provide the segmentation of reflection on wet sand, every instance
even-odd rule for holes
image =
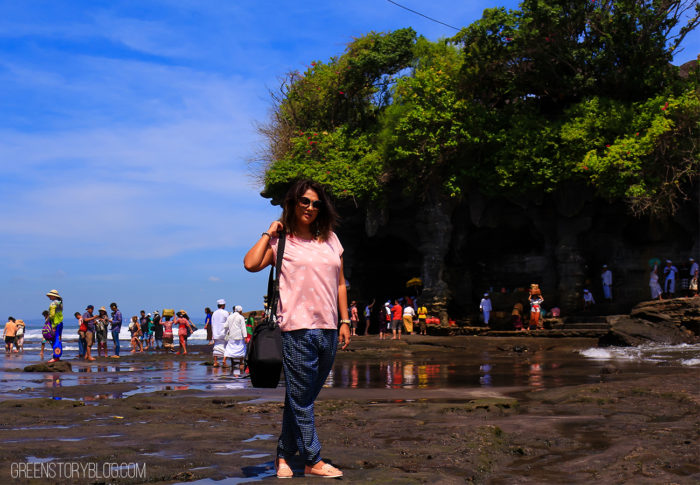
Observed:
[[[434,388],[467,387],[524,386],[536,391],[578,381],[585,382],[590,381],[590,377],[583,375],[568,375],[563,373],[560,362],[548,362],[543,352],[535,352],[526,359],[495,363],[488,353],[482,355],[483,362],[474,364],[438,363],[420,363],[409,360],[381,360],[377,362],[361,361],[346,361],[336,366],[326,382],[326,387],[347,388],[427,389]]]

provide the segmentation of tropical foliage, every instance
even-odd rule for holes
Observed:
[[[327,184],[338,199],[354,199],[356,203],[377,199],[392,182],[418,197],[428,188],[457,199],[474,187],[487,194],[526,197],[577,185],[592,187],[601,197],[627,201],[635,214],[672,212],[694,182],[700,161],[700,77],[697,68],[681,76],[671,61],[688,32],[698,26],[700,6],[689,0],[524,0],[518,10],[491,9],[453,38],[431,43],[408,28],[388,33],[371,33],[352,41],[340,57],[313,62],[304,73],[292,72],[282,81],[280,91],[274,95],[271,121],[260,129],[266,140],[264,176],[267,194],[280,192],[292,178],[306,176]]]

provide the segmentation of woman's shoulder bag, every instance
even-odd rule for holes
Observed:
[[[246,355],[246,364],[249,370],[253,387],[264,388],[276,388],[279,382],[282,368],[282,352],[281,331],[278,324],[276,315],[279,296],[279,280],[283,257],[286,237],[284,233],[280,233],[277,250],[276,264],[270,271],[268,282],[267,300],[268,304],[263,320],[254,328],[252,338],[248,345]]]

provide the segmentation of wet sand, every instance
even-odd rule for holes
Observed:
[[[595,346],[591,339],[556,339],[413,336],[399,342],[360,337],[353,340],[351,351],[339,352],[333,375],[317,401],[316,416],[324,457],[343,469],[346,481],[354,483],[589,483],[698,483],[700,479],[700,381],[697,368],[642,364],[616,365],[584,359],[575,350]],[[3,399],[0,403],[0,475],[3,483],[173,483],[186,482],[232,484],[255,480],[274,481],[272,463],[282,412],[283,389],[253,390],[248,381],[232,378],[227,370],[211,368],[207,346],[197,346],[187,357],[139,354],[87,364],[72,361],[74,372],[60,375],[26,373],[19,370],[32,359],[9,357],[3,363]],[[136,478],[84,479],[74,474],[70,480],[13,478],[18,463],[145,464],[145,476]],[[319,480],[298,477],[292,483],[314,483]]]

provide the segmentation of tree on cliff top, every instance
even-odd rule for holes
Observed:
[[[274,195],[293,178],[306,175],[327,184],[337,198],[369,199],[378,197],[390,179],[398,180],[409,193],[419,195],[427,187],[437,187],[445,197],[457,197],[475,187],[488,194],[538,198],[544,193],[575,184],[592,186],[601,197],[627,200],[635,213],[660,213],[673,210],[697,174],[700,109],[697,70],[682,80],[669,62],[684,38],[699,23],[700,6],[688,0],[595,0],[590,2],[525,0],[517,11],[491,9],[449,41],[429,42],[408,29],[385,34],[371,33],[352,42],[343,55],[326,63],[316,62],[304,73],[289,74],[274,101],[272,121],[261,130],[268,140],[265,173],[266,194]],[[684,25],[678,24],[683,16],[689,17]]]

